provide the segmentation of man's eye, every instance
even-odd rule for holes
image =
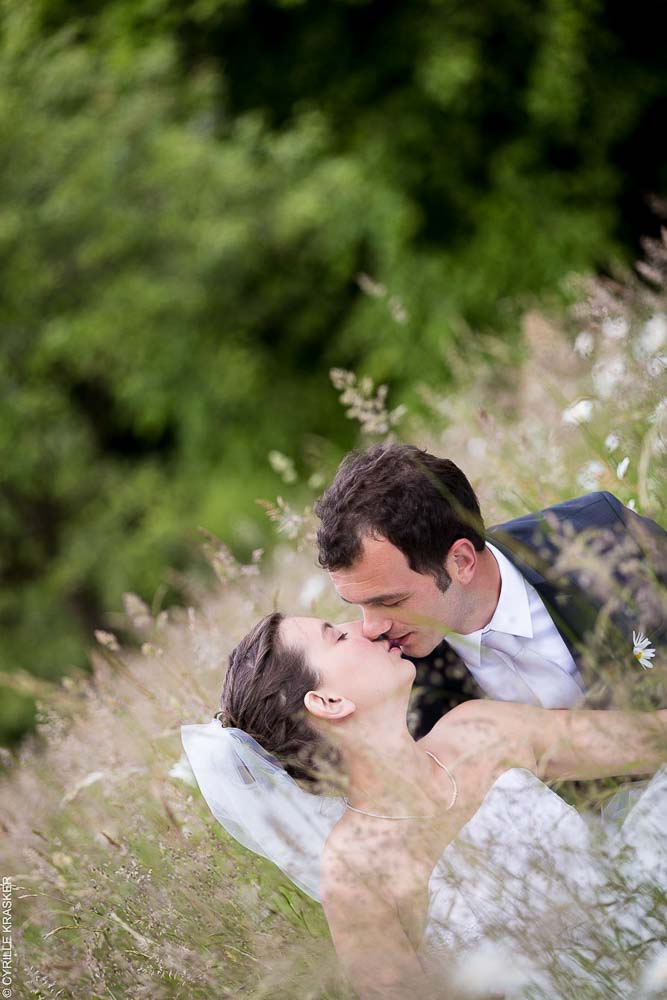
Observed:
[[[387,608],[391,608],[399,606],[402,602],[401,600],[391,603],[385,603],[383,606]]]
[[[346,632],[342,632],[336,641],[339,642],[339,641],[347,639],[348,635],[348,633]]]

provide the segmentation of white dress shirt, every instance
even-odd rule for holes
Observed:
[[[444,638],[461,658],[483,691],[492,699],[529,703],[551,708],[569,708],[583,696],[584,689],[580,674],[570,652],[536,590],[502,552],[487,542],[487,546],[496,560],[501,575],[501,589],[497,606],[488,626],[467,635],[451,633]]]

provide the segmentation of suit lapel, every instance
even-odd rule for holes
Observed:
[[[500,549],[538,593],[555,625],[578,667],[581,668],[582,647],[586,635],[594,629],[600,609],[570,578],[555,582],[550,579],[550,567],[545,557],[516,538],[502,526],[488,534],[493,545]]]

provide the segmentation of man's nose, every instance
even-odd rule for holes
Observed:
[[[378,616],[377,614],[369,613],[365,610],[363,611],[362,635],[371,640],[375,640],[385,633],[390,631],[392,623],[391,619],[386,618],[386,615]]]

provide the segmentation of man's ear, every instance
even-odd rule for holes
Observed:
[[[469,583],[474,577],[478,559],[478,554],[473,544],[470,540],[463,538],[455,541],[450,548],[447,556],[446,567],[451,577],[456,579],[463,584]]]
[[[347,717],[356,710],[355,704],[348,699],[338,695],[333,691],[321,689],[317,691],[312,690],[307,692],[304,697],[304,705],[309,712],[317,718],[334,722]]]

